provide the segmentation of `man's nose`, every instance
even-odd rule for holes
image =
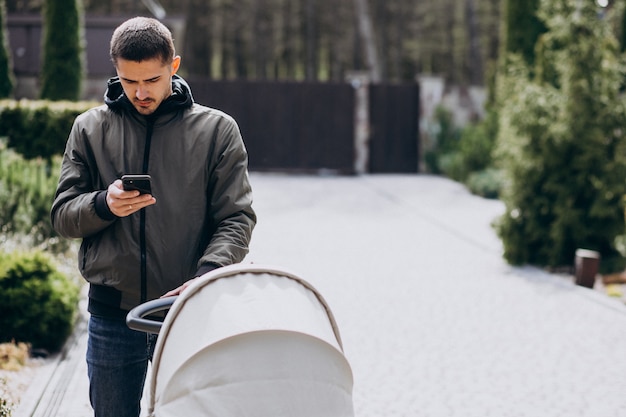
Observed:
[[[140,100],[142,100],[148,97],[148,88],[147,90],[146,86],[140,85],[137,87],[136,94],[136,98]]]

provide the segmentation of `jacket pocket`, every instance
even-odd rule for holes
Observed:
[[[84,277],[85,275],[86,269],[89,262],[89,255],[92,249],[93,243],[93,239],[85,238],[82,243],[80,247],[80,270]]]

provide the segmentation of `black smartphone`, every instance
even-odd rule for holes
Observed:
[[[132,175],[123,175],[121,179],[122,179],[123,185],[124,190],[128,191],[133,190],[138,190],[142,194],[152,194],[151,185],[151,179],[150,175],[144,174],[134,174]]]

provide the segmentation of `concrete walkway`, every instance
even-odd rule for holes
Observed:
[[[336,317],[355,379],[353,395],[356,417],[415,416],[446,417],[615,417],[626,416],[626,306],[596,291],[573,285],[571,277],[554,276],[533,268],[512,268],[502,260],[500,243],[489,224],[503,212],[502,203],[470,195],[461,185],[443,178],[421,175],[391,175],[348,177],[289,176],[253,173],[251,177],[259,220],[247,262],[280,265],[297,272],[323,294]],[[90,417],[88,405],[84,327],[80,327],[65,356],[54,361],[30,389],[14,417]]]

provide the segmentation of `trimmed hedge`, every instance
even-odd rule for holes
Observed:
[[[60,350],[72,331],[78,309],[79,288],[77,284],[58,270],[51,257],[40,251],[22,253],[0,254],[0,342],[26,342],[34,347],[54,352]]]
[[[101,104],[97,102],[85,101],[78,102],[37,100],[0,100],[0,135],[7,137],[7,145],[28,159],[40,157],[49,160],[55,155],[59,155],[63,153],[67,139],[75,118],[84,111]]]

